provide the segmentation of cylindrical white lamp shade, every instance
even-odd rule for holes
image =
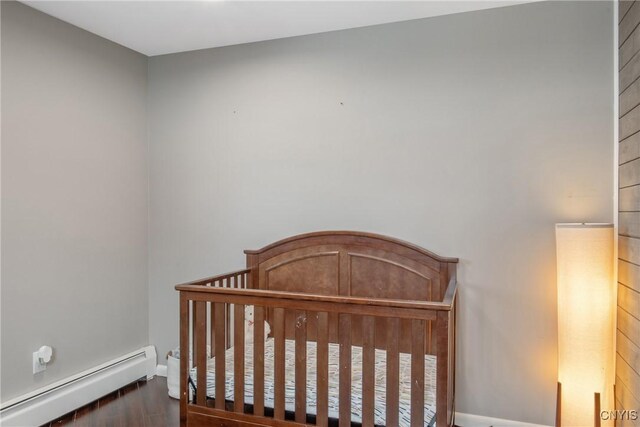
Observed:
[[[615,295],[613,279],[613,226],[609,224],[556,224],[558,311],[558,380],[562,385],[561,402],[561,416],[562,426],[594,426],[594,393],[600,393],[602,410],[610,410],[614,408],[613,386],[614,382],[614,359]]]

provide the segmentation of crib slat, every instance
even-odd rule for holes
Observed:
[[[425,368],[424,364],[425,342],[425,321],[414,319],[412,322],[412,335],[411,358],[411,427],[424,426],[424,386]]]
[[[351,376],[352,372],[351,365],[351,315],[347,314],[340,314],[339,319],[339,397],[339,427],[347,427],[351,426]]]
[[[317,403],[316,426],[327,426],[328,422],[328,333],[329,329],[328,314],[327,312],[318,313],[317,326]]]
[[[307,313],[304,311],[296,311],[295,336],[295,421],[299,423],[306,423],[306,402],[307,398],[306,394],[307,366]]]
[[[196,404],[199,405],[206,405],[206,375],[207,369],[206,365],[207,351],[206,322],[206,302],[202,301],[196,301],[195,304],[194,342],[194,353],[197,370],[197,381]]]
[[[265,340],[264,331],[264,308],[259,306],[254,306],[254,352],[253,356],[254,368],[254,415],[263,416],[264,414],[264,344]]]
[[[375,321],[373,317],[365,316],[362,320],[362,349],[363,347],[362,362],[362,427],[373,427],[374,423],[375,391]]]
[[[285,415],[285,322],[285,314],[283,308],[274,308],[274,344],[275,348],[274,385],[274,419],[283,420]]]
[[[234,307],[234,408],[235,412],[244,412],[244,391],[245,345],[245,323],[244,316],[245,314],[244,305],[236,304]]]
[[[190,306],[189,311],[189,354],[192,355],[194,354],[195,346],[195,301],[191,300],[193,301],[189,301]],[[195,360],[191,356],[188,361],[189,369],[192,369],[195,365]]]
[[[398,318],[389,318],[387,321],[387,361],[386,406],[386,426],[398,425],[399,419],[399,356],[398,352],[400,331],[399,326],[400,322]]]
[[[226,304],[222,303],[214,303],[214,318],[215,340],[215,408],[225,410],[225,352],[226,348],[225,341],[225,333],[226,327],[225,323],[226,311]]]
[[[209,331],[208,330],[209,336],[209,343],[211,347],[210,350],[210,355],[212,358],[215,354],[215,340],[214,317],[214,302],[207,302],[207,319]]]
[[[226,349],[230,349],[233,344],[233,336],[231,332],[232,318],[231,314],[233,309],[233,304],[225,304],[226,314],[226,326],[225,335]],[[222,286],[225,288],[232,288],[231,277],[227,277],[222,279]]]
[[[226,319],[225,322],[226,326],[225,333],[225,347],[226,349],[230,348],[232,344],[231,339],[232,336],[230,332],[231,318],[231,311],[232,305],[230,304],[226,304],[224,305],[225,311],[225,315]]]

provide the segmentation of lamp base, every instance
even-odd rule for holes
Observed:
[[[600,393],[594,393],[594,409],[595,407],[594,414],[594,426],[597,427],[601,427],[601,418],[600,414],[601,410],[601,404]]]
[[[556,418],[555,427],[561,427],[562,425],[561,419],[562,419],[561,407],[562,397],[562,386],[559,381],[557,384],[556,409]],[[594,427],[601,427],[601,398],[600,393],[594,393]]]
[[[560,382],[558,382],[557,385],[556,406],[556,420],[555,427],[561,427],[561,402],[562,390],[562,386]]]

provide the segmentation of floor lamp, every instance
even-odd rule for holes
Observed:
[[[615,375],[614,366],[615,291],[613,277],[613,224],[588,224],[556,224],[558,316],[558,375],[556,427],[585,427],[591,425],[600,426],[602,422],[600,414],[601,409],[612,409],[614,400],[612,393]]]

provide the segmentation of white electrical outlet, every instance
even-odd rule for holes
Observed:
[[[35,374],[44,371],[47,367],[47,363],[51,360],[52,354],[52,348],[48,346],[42,346],[39,350],[33,353],[33,374]]]
[[[33,374],[39,373],[40,372],[46,370],[46,364],[40,362],[39,352],[37,351],[33,353]]]

